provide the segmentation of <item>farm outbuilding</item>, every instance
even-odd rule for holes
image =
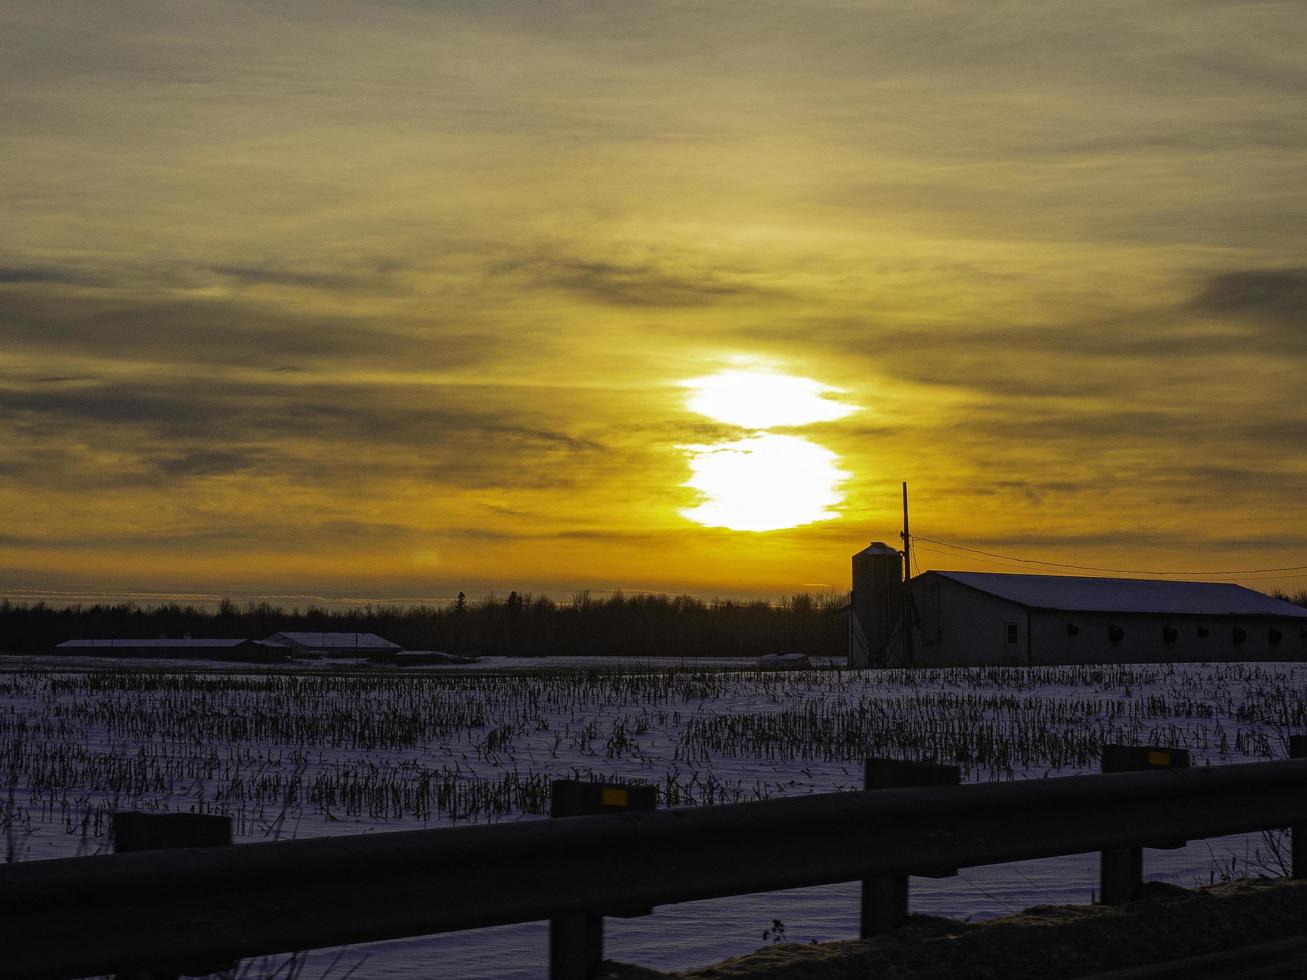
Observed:
[[[262,646],[247,639],[207,638],[188,638],[94,638],[72,639],[56,645],[55,652],[62,654],[88,656],[223,660],[245,662],[257,662],[284,659],[284,650]]]
[[[877,542],[855,556],[849,654],[849,666],[907,663],[934,664],[1052,665],[1058,664],[1307,660],[1307,609],[1235,584],[980,572],[930,571],[912,578],[908,589],[903,588],[901,553]],[[912,621],[910,642],[902,624]],[[903,614],[910,593],[911,609]]]
[[[294,657],[372,657],[384,654],[394,654],[401,650],[400,646],[374,633],[362,632],[278,632],[258,642],[263,646],[284,648]]]

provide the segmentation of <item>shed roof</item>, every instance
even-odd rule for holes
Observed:
[[[271,635],[261,642],[268,645],[295,645],[317,650],[337,649],[382,650],[399,650],[400,646],[374,633],[336,632],[312,632],[279,632]]]
[[[71,639],[57,645],[55,649],[75,649],[119,647],[131,649],[157,648],[162,649],[227,649],[237,647],[250,641],[243,639],[145,638],[141,639],[125,638],[94,638],[90,639]]]
[[[1232,615],[1307,619],[1307,609],[1232,583],[1173,581],[979,572],[936,571],[926,574],[936,574],[989,594],[1032,608],[1090,612],[1143,613],[1181,615]]]

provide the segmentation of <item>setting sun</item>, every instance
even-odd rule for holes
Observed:
[[[841,419],[856,408],[824,396],[837,391],[812,379],[770,372],[731,369],[683,382],[692,392],[687,401],[688,407],[693,411],[721,422],[753,430],[785,426],[798,426]]]
[[[837,420],[857,409],[827,397],[835,390],[813,379],[760,370],[731,369],[683,382],[690,391],[686,407],[713,420],[754,430],[748,437],[713,444],[681,447],[688,453],[692,477],[683,485],[703,495],[699,505],[682,511],[682,516],[701,525],[756,532],[788,528],[837,517],[833,508],[844,500],[840,487],[847,478],[835,453],[803,437],[765,432],[772,427],[796,427]]]
[[[837,517],[832,508],[843,499],[838,486],[848,475],[839,469],[837,455],[806,439],[786,435],[764,434],[727,443],[689,447],[692,475],[685,485],[703,493],[706,499],[696,507],[682,511],[683,516],[703,525],[741,531],[770,531]]]
[[[0,264],[0,599],[48,603],[273,601],[284,605],[436,602],[514,591],[565,598],[583,590],[782,598],[818,582],[847,586],[849,549],[899,533],[899,483],[910,482],[918,531],[985,550],[1096,567],[1278,569],[1260,587],[1307,591],[1303,382],[1307,209],[1301,178],[1300,16],[1294,3],[975,5],[824,2],[446,3],[89,3],[6,3],[0,72],[5,163]],[[923,542],[918,562],[958,565]],[[1032,31],[1032,9],[1055,26]]]

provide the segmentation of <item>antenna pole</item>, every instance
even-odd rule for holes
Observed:
[[[913,602],[910,583],[912,575],[908,501],[908,486],[906,480],[902,484],[903,516],[903,529],[901,533],[903,544],[903,562],[904,566],[903,583],[904,590],[903,631],[905,662],[909,664],[914,663],[913,620]]]

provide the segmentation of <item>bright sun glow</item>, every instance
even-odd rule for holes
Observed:
[[[775,427],[795,427],[839,419],[856,409],[825,396],[835,390],[812,379],[758,370],[731,369],[682,383],[690,390],[686,405],[693,411],[723,423],[754,430],[749,436],[728,442],[680,447],[688,453],[692,477],[683,485],[703,495],[699,505],[682,511],[682,516],[703,525],[741,531],[770,531],[837,517],[834,509],[842,500],[841,484],[848,478],[834,453],[805,438],[759,431]]]
[[[822,396],[835,390],[812,379],[763,371],[728,369],[713,375],[692,379],[682,383],[692,391],[686,402],[690,410],[721,422],[750,429],[765,429],[780,426],[799,426],[839,419],[854,411],[855,407]]]
[[[741,531],[769,531],[836,517],[831,508],[843,499],[838,487],[848,475],[839,469],[837,455],[809,441],[795,436],[764,434],[725,443],[684,447],[690,452],[691,477],[685,485],[703,493],[705,500],[696,507],[682,511],[683,516],[703,525]]]

